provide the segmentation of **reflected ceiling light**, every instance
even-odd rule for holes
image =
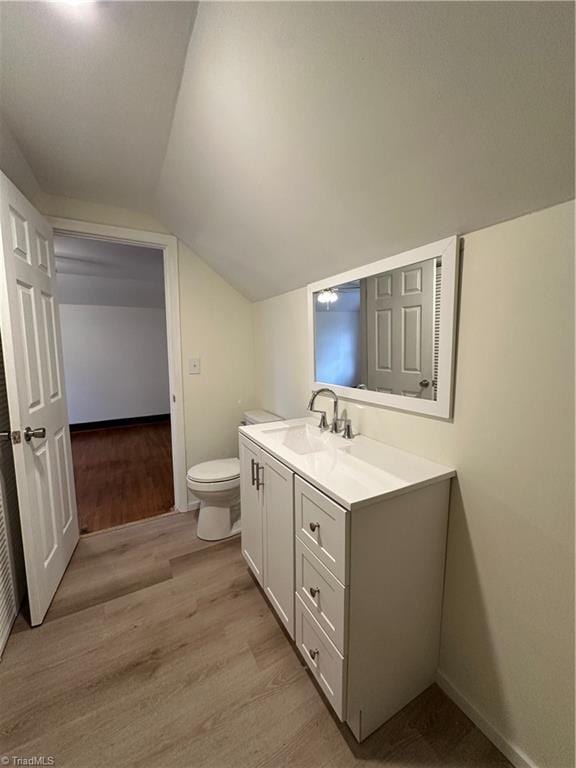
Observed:
[[[334,303],[338,300],[338,293],[335,289],[329,288],[331,289],[325,289],[319,292],[317,299],[318,303],[323,304],[330,305]]]
[[[55,7],[58,11],[69,18],[82,22],[89,22],[95,18],[96,8],[97,4],[96,0],[48,0],[51,6]]]

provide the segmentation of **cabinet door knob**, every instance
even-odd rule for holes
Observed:
[[[317,587],[310,587],[309,590],[310,594],[314,599],[318,593],[319,595],[320,589]]]
[[[320,526],[321,525],[317,522],[310,522],[309,525],[311,532],[315,532]]]
[[[319,653],[318,649],[309,649],[308,652],[312,660],[315,660]]]

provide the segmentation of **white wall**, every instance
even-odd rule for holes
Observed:
[[[360,311],[349,311],[332,310],[315,312],[315,329],[317,356],[316,363],[316,375],[318,381],[355,387],[362,382],[361,361],[361,318]]]
[[[362,433],[457,468],[458,478],[452,494],[440,667],[447,679],[507,741],[541,768],[566,768],[574,764],[574,281],[574,204],[568,203],[467,235],[463,260],[454,419],[452,423],[374,407],[349,407]],[[299,290],[254,305],[259,405],[288,417],[302,415],[311,389],[306,377],[306,292]]]
[[[165,414],[170,413],[165,310],[156,308],[78,305],[61,305],[60,309],[67,395],[70,424]]]
[[[165,303],[163,279],[153,282],[149,280],[123,279],[91,275],[87,277],[82,275],[57,273],[57,299],[60,304],[83,304],[104,306],[144,307],[165,309]]]

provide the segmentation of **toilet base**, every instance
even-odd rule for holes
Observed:
[[[202,502],[198,516],[197,537],[202,540],[209,541],[216,541],[230,538],[239,534],[241,530],[240,509],[239,504],[233,507],[223,506],[216,506]]]

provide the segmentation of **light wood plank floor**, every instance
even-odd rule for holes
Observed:
[[[43,626],[31,630],[20,616],[0,664],[0,755],[53,756],[58,768],[132,767],[167,768],[348,768],[353,766],[407,768],[446,766],[451,768],[509,766],[506,760],[434,685],[361,745],[334,719],[301,661],[271,613],[241,558],[238,540],[209,546],[195,538],[193,517],[175,514],[82,538]]]
[[[155,423],[72,432],[71,440],[80,529],[83,534],[98,531],[165,513],[174,506],[170,422]]]

